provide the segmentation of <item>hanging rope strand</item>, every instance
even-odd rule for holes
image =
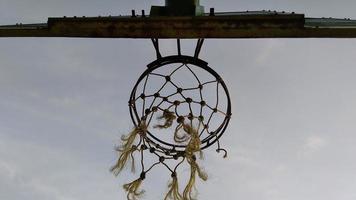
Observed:
[[[132,130],[127,136],[123,136],[121,139],[123,144],[117,150],[120,154],[118,159],[115,165],[111,168],[111,172],[112,172],[117,176],[123,169],[130,158],[131,156],[132,161],[132,165],[131,170],[133,171],[135,170],[133,153],[137,150],[137,146],[133,144],[135,140],[138,135],[145,135],[147,130],[147,126],[145,124],[141,124],[141,125]],[[140,144],[142,140],[141,140],[139,144]]]

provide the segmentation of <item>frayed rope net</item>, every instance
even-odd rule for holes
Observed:
[[[135,180],[123,186],[129,200],[135,200],[141,197],[144,193],[141,186],[147,175],[154,167],[161,165],[168,169],[171,176],[171,180],[168,186],[168,190],[163,200],[192,200],[196,198],[195,189],[196,178],[206,181],[208,177],[199,165],[196,158],[203,158],[203,150],[214,144],[218,145],[215,151],[224,153],[224,158],[227,157],[227,151],[220,146],[219,140],[226,128],[231,116],[231,107],[229,94],[224,82],[217,73],[210,68],[205,62],[196,58],[185,56],[173,56],[160,59],[148,65],[148,69],[141,75],[132,91],[129,103],[131,117],[135,127],[130,133],[121,137],[121,145],[116,148],[118,155],[118,160],[111,170],[115,175],[119,175],[122,170],[129,165],[134,173],[136,169],[135,159],[139,156],[141,167],[140,176]],[[179,186],[177,168],[185,162],[190,168],[190,175],[184,189],[180,191]],[[147,167],[144,158],[147,152],[157,158],[154,163]],[[197,71],[209,80],[204,81],[200,79]],[[167,164],[168,161],[175,163],[173,167]],[[225,100],[221,107],[221,98]],[[214,101],[208,101],[204,98],[212,99]]]

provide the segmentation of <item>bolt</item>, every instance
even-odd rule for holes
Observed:
[[[132,17],[136,17],[135,10],[130,11],[132,12]]]
[[[215,12],[214,8],[210,8],[210,11],[209,16],[215,16]]]

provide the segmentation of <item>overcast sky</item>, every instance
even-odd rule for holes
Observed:
[[[201,57],[223,77],[231,93],[233,108],[233,118],[221,142],[229,152],[229,157],[224,159],[213,151],[208,151],[202,164],[211,178],[205,184],[198,184],[199,199],[205,200],[226,199],[263,200],[356,200],[356,100],[356,72],[355,61],[356,39],[260,39],[255,40],[207,40],[203,47]],[[127,106],[127,102],[132,86],[147,64],[156,58],[150,40],[118,39],[0,38],[0,200],[69,200],[126,199],[121,185],[137,177],[126,171],[116,179],[108,170],[117,158],[113,149],[121,135],[127,133],[132,127]],[[0,24],[46,22],[48,16],[88,16],[129,14],[132,9],[149,9],[151,4],[160,5],[164,1],[114,0],[101,1],[93,0],[0,0]],[[312,17],[340,17],[356,18],[356,2],[349,0],[298,0],[252,0],[246,1],[226,0],[222,1],[202,0],[202,4],[220,11],[260,10],[264,9],[294,11]],[[169,179],[169,173],[161,175],[157,171],[148,177],[143,186],[146,192],[144,199],[149,200],[162,199]],[[173,52],[175,41],[164,41],[164,52]],[[194,41],[188,39],[185,43],[189,53]]]

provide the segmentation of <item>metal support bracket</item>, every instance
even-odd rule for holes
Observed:
[[[199,38],[201,39],[198,39],[194,55],[194,58],[198,58],[203,44],[204,43],[204,39],[203,38]]]
[[[157,38],[151,38],[151,40],[154,46],[156,53],[157,59],[163,58],[162,57],[162,56],[159,49],[159,39]]]

